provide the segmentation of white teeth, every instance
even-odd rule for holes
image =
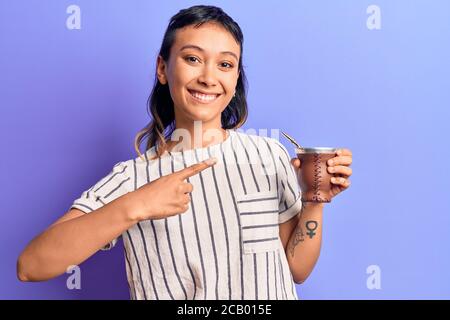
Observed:
[[[191,95],[200,100],[205,101],[212,101],[216,99],[217,97],[217,95],[208,95],[193,91],[190,91]]]

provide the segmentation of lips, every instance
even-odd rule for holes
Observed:
[[[209,94],[201,92],[194,90],[188,89],[189,92],[191,96],[192,97],[197,101],[203,103],[209,103],[215,101],[220,95],[221,94],[209,93]]]

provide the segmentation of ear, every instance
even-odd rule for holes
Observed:
[[[164,85],[167,83],[166,70],[166,66],[165,62],[162,57],[162,56],[159,55],[157,59],[157,76],[160,83]]]

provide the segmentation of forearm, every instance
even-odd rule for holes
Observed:
[[[21,254],[18,260],[18,272],[25,281],[41,281],[50,279],[64,273],[70,265],[78,265],[87,259],[101,248],[120,235],[126,230],[136,223],[130,216],[129,212],[130,206],[130,202],[129,193],[90,213],[52,226],[32,240]]]
[[[323,204],[310,203],[306,203],[299,216],[299,220],[295,228],[290,237],[286,250],[287,259],[295,282],[300,283],[304,281],[312,271],[317,261],[320,254],[322,235],[322,228]]]

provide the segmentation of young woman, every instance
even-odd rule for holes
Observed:
[[[37,281],[49,279],[64,273],[69,266],[79,264],[98,251],[112,248],[120,235],[124,240],[126,269],[132,299],[298,299],[294,283],[302,283],[313,269],[320,252],[322,204],[302,206],[296,171],[301,166],[298,159],[291,162],[286,148],[275,139],[237,131],[247,118],[246,79],[242,64],[243,36],[239,25],[219,8],[211,6],[195,6],[181,11],[172,18],[165,33],[157,62],[155,84],[149,99],[149,107],[153,120],[137,135],[135,145],[139,157],[117,163],[109,174],[83,193],[73,204],[68,212],[29,244],[18,259],[18,277],[23,281]],[[336,181],[335,195],[349,186],[351,154],[348,150],[340,150],[333,167],[344,181]],[[315,221],[314,235],[305,238],[305,222]],[[139,153],[139,145],[146,135],[148,139],[145,154]]]

